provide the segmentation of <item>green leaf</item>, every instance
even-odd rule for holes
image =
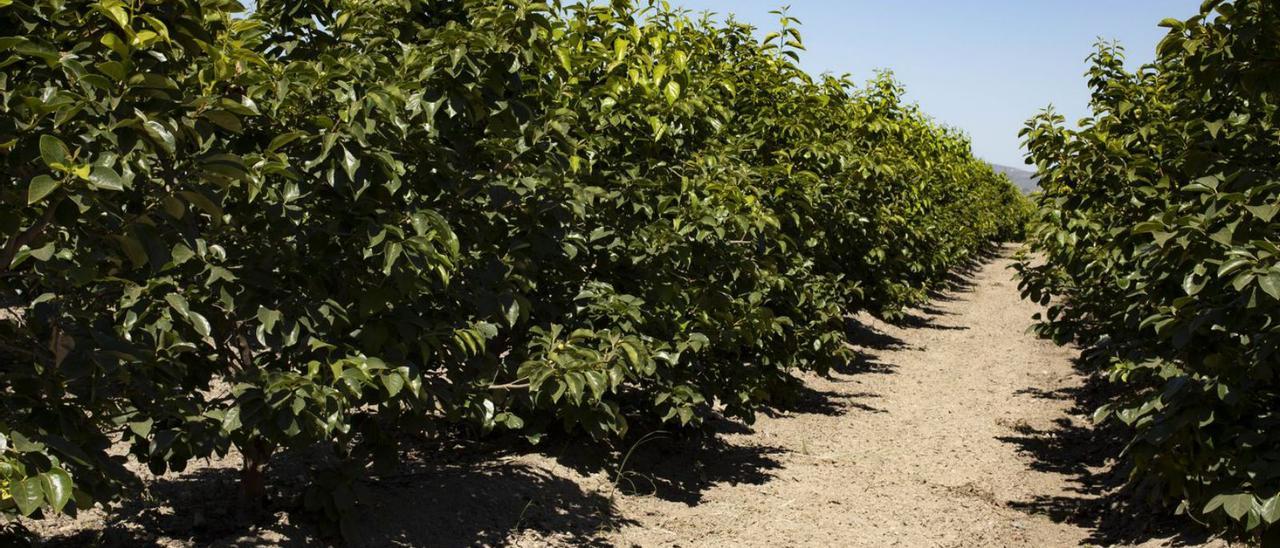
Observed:
[[[405,384],[404,379],[399,372],[394,371],[381,376],[381,380],[383,385],[386,389],[390,397],[394,397],[401,391]]]
[[[108,32],[100,39],[100,43],[110,49],[123,59],[129,59],[131,48],[116,34]]]
[[[1257,277],[1258,283],[1260,288],[1274,299],[1280,300],[1280,272],[1273,272],[1267,275]]]
[[[1269,204],[1271,205],[1251,206],[1246,206],[1246,209],[1252,214],[1260,219],[1264,222],[1270,222],[1280,211],[1280,204]]]
[[[575,372],[566,373],[564,380],[568,386],[568,391],[572,402],[577,403],[581,402],[585,385],[585,378],[581,373]]]
[[[1246,289],[1250,283],[1254,282],[1257,277],[1252,271],[1245,271],[1237,275],[1232,281],[1232,287],[1238,291],[1242,291]]]
[[[203,337],[208,337],[211,333],[211,326],[208,320],[202,315],[196,312],[189,312],[188,320],[199,335]]]
[[[39,475],[40,480],[45,499],[54,512],[61,513],[63,509],[70,500],[73,492],[73,483],[69,474],[60,468],[54,468],[49,471]]]
[[[119,2],[103,2],[95,5],[96,9],[105,15],[124,31],[128,32],[132,32],[129,15],[124,6]]]
[[[587,371],[584,375],[587,381],[587,385],[591,392],[594,399],[599,400],[604,396],[607,389],[607,377],[604,372],[594,371]]]
[[[634,367],[638,367],[642,364],[638,353],[635,347],[632,346],[629,342],[623,341],[618,345],[622,350],[629,364],[630,364]]]
[[[1222,278],[1229,276],[1250,265],[1254,262],[1252,259],[1242,257],[1238,257],[1226,261],[1219,267],[1218,276]]]
[[[1210,234],[1210,240],[1221,243],[1221,245],[1228,246],[1234,245],[1235,229],[1240,223],[1231,223],[1214,233]]]
[[[149,418],[144,420],[138,421],[130,422],[128,426],[133,433],[139,437],[144,438],[148,437],[154,424],[154,419]]]
[[[1205,287],[1207,280],[1193,272],[1187,274],[1184,279],[1182,287],[1185,293],[1190,296],[1194,296],[1200,293]]]
[[[67,145],[60,139],[52,135],[45,134],[40,136],[39,141],[39,146],[41,157],[45,164],[50,167],[56,169],[64,169],[64,166],[72,159]]]
[[[386,246],[385,250],[383,272],[384,275],[390,275],[393,270],[396,263],[403,251],[403,246],[397,242],[392,242]]]
[[[119,191],[124,190],[124,182],[122,178],[113,168],[106,166],[93,166],[88,179],[93,187],[104,190]]]
[[[35,512],[42,504],[44,500],[44,494],[41,488],[39,477],[31,477],[10,484],[10,494],[13,498],[20,512],[24,516],[28,516]]]
[[[149,30],[142,30],[135,33],[132,45],[136,46],[142,49],[147,49],[158,40],[159,36],[156,32]]]
[[[188,302],[183,296],[177,293],[168,293],[164,298],[169,305],[180,314],[183,319],[190,317],[190,310]]]
[[[211,155],[201,160],[201,164],[207,171],[228,177],[228,178],[240,180],[250,180],[249,170],[238,155],[222,153]]]
[[[277,136],[271,140],[266,150],[268,152],[274,152],[287,145],[297,139],[306,135],[306,132],[300,131],[292,131]]]
[[[689,424],[692,420],[694,415],[692,408],[686,407],[680,407],[677,412],[681,425],[685,425]]]
[[[125,65],[117,61],[107,61],[96,65],[96,66],[100,72],[110,77],[117,82],[125,81],[128,75]]]
[[[1131,231],[1134,234],[1142,234],[1158,232],[1165,230],[1165,225],[1163,222],[1155,221],[1147,221],[1134,225]]]
[[[1263,520],[1269,524],[1274,524],[1280,521],[1280,494],[1272,497],[1263,503],[1259,512]]]
[[[130,260],[134,268],[140,268],[148,262],[148,256],[142,244],[135,238],[131,235],[118,235],[113,238],[120,244],[122,250]]]
[[[61,186],[61,181],[53,178],[47,175],[41,175],[32,179],[28,188],[27,199],[28,205],[34,205],[41,202]]]
[[[1224,510],[1230,517],[1236,520],[1240,520],[1252,508],[1254,500],[1252,495],[1245,493],[1234,493],[1232,494],[1220,494],[1213,497],[1206,505],[1202,513],[1209,514],[1220,508]]]
[[[242,422],[240,417],[241,413],[241,407],[230,407],[223,416],[221,422],[221,429],[226,432],[234,432],[242,426]]]
[[[513,327],[518,323],[520,316],[520,304],[518,299],[514,298],[510,298],[510,302],[505,305],[504,316],[509,327]]]
[[[165,196],[162,200],[162,207],[165,213],[176,219],[182,219],[186,214],[186,208],[185,203],[173,196]]]
[[[205,112],[203,116],[215,124],[225,129],[234,133],[239,133],[243,130],[243,126],[239,118],[235,114],[222,110],[211,110]]]
[[[503,420],[501,421],[509,430],[518,430],[524,427],[524,422],[522,418],[512,413],[503,413]]]
[[[222,209],[205,195],[198,192],[190,191],[182,191],[177,193],[190,203],[206,213],[216,222],[220,221],[224,213]]]
[[[30,251],[30,255],[39,261],[46,262],[52,258],[56,250],[54,242],[50,242],[39,248],[34,249]]]
[[[344,145],[343,150],[343,155],[341,160],[341,164],[349,180],[354,181],[356,180],[356,172],[359,168],[360,162]]]
[[[1110,404],[1103,405],[1096,409],[1092,416],[1093,423],[1100,424],[1112,415],[1112,408]]]
[[[265,332],[269,333],[273,332],[276,324],[281,318],[282,316],[281,312],[260,306],[256,314],[257,318],[262,325]]]
[[[146,132],[163,150],[171,155],[176,151],[176,142],[172,133],[163,125],[157,121],[149,120],[144,123],[144,128]]]
[[[666,99],[669,104],[672,104],[679,99],[682,90],[680,84],[674,80],[670,80],[664,87],[664,94]]]
[[[1202,514],[1209,514],[1222,507],[1226,500],[1227,495],[1223,494],[1219,494],[1211,498],[1202,510]]]
[[[1239,520],[1247,514],[1252,507],[1253,503],[1253,496],[1246,493],[1228,495],[1224,500],[1223,504],[1223,508],[1228,515],[1235,520]]]

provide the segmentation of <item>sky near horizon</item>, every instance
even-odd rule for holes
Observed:
[[[1071,124],[1088,113],[1088,91],[1085,78],[1086,60],[1098,38],[1121,41],[1131,69],[1154,59],[1154,48],[1167,31],[1156,24],[1166,17],[1185,19],[1198,13],[1198,0],[671,0],[671,5],[736,17],[766,32],[779,28],[778,17],[768,12],[789,3],[791,16],[800,19],[806,50],[801,53],[801,66],[811,73],[850,74],[858,83],[871,78],[877,69],[890,69],[906,88],[907,97],[940,122],[959,128],[970,134],[976,155],[993,163],[1026,169],[1018,133],[1026,120],[1051,103]]]

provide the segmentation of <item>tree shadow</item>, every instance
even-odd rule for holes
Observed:
[[[1141,495],[1141,489],[1130,484],[1128,467],[1114,460],[1125,447],[1127,431],[1112,422],[1098,428],[1087,422],[1062,418],[1046,429],[1038,429],[1025,425],[1016,426],[1012,435],[997,438],[1016,447],[1019,452],[1032,458],[1031,469],[1064,475],[1070,478],[1071,486],[1067,495],[1039,496],[1029,501],[1011,502],[1009,506],[1029,514],[1046,516],[1056,522],[1071,524],[1091,531],[1086,544],[1103,546],[1140,544],[1158,539],[1176,546],[1191,546],[1206,543],[1212,536],[1181,516],[1175,516],[1170,508],[1154,506]],[[1089,417],[1113,389],[1099,376],[1092,374],[1083,386],[1050,390],[1025,389],[1019,392],[1039,398],[1072,402],[1071,415]],[[1077,360],[1077,368],[1083,370],[1088,366]]]
[[[846,339],[849,343],[860,349],[877,351],[898,350],[909,348],[908,344],[901,338],[894,336],[858,320],[859,319],[851,317],[846,319],[844,328]]]
[[[878,352],[902,350],[912,348],[904,340],[888,333],[851,316],[846,319],[844,328],[847,341],[856,354],[854,359],[836,366],[832,370],[836,373],[844,375],[873,374],[891,374],[897,366],[880,361]]]
[[[957,316],[956,312],[947,311],[932,305],[931,303],[926,303],[915,308],[928,316],[939,317]]]
[[[364,482],[358,527],[361,546],[490,546],[506,544],[512,535],[529,529],[576,546],[603,546],[602,532],[631,523],[620,517],[612,499],[606,493],[585,489],[570,479],[559,477],[546,470],[518,462],[484,461],[460,463],[442,463],[419,459],[411,462],[395,474]]]
[[[947,274],[939,288],[931,291],[931,295],[935,295],[946,300],[956,300],[960,297],[956,294],[964,294],[973,293],[976,289],[977,285],[973,278],[989,260],[978,263],[955,270]]]
[[[356,534],[346,542],[352,546],[462,546],[507,544],[511,536],[530,529],[575,546],[603,546],[602,532],[630,523],[620,517],[609,495],[535,466],[500,458],[516,453],[504,446],[490,447],[447,437],[407,448],[396,472],[359,481],[356,490],[361,504],[357,507]],[[237,517],[238,473],[234,468],[207,468],[149,481],[146,497],[129,497],[103,527],[42,539],[43,546],[159,547],[176,545],[219,546],[255,546],[264,543],[289,546],[341,545],[338,538],[327,536],[300,507],[300,496],[309,482],[305,469],[322,464],[314,455],[291,454],[273,461],[270,504],[265,515],[255,523]]]
[[[39,545],[53,547],[99,546],[104,547],[150,547],[171,546],[177,543],[203,546],[251,544],[236,539],[255,536],[260,527],[271,521],[269,527],[287,538],[301,542],[314,541],[314,537],[286,520],[280,524],[278,518],[288,510],[290,494],[297,487],[291,478],[282,478],[272,484],[271,502],[259,523],[248,521],[238,514],[238,471],[229,467],[212,467],[151,479],[141,496],[128,497],[111,508],[102,527],[95,529],[81,529],[44,538]]]
[[[1071,388],[1061,388],[1053,390],[1046,390],[1035,387],[1028,387],[1015,391],[1014,395],[1028,395],[1038,399],[1063,401],[1070,400],[1075,396],[1077,389]]]
[[[912,329],[925,329],[955,331],[966,331],[972,329],[967,326],[959,326],[940,324],[937,320],[940,315],[931,313],[925,310],[920,310],[926,314],[916,314],[909,312],[905,312],[893,322],[895,325]]]
[[[868,374],[887,375],[892,374],[898,369],[897,365],[880,360],[877,355],[866,353],[859,353],[859,357],[855,360],[850,362],[838,365],[831,370],[834,372],[843,375],[853,375]]]
[[[996,246],[991,248],[981,251],[974,257],[966,261],[954,268],[944,276],[938,285],[927,292],[930,301],[951,302],[961,299],[960,294],[972,293],[978,288],[974,278],[987,264],[996,259],[1005,256],[1005,251]]]
[[[774,417],[785,416],[789,414],[802,414],[830,416],[841,416],[854,411],[860,411],[874,413],[886,413],[888,412],[859,400],[880,398],[879,395],[867,392],[849,393],[815,389],[808,386],[801,386],[792,398],[780,405],[768,407],[761,411],[767,416]]]
[[[773,479],[775,471],[782,466],[778,456],[788,452],[784,447],[761,444],[737,444],[725,439],[719,432],[751,433],[750,428],[726,419],[717,419],[708,424],[705,432],[672,434],[663,432],[640,438],[625,450],[610,454],[601,447],[571,439],[554,454],[545,453],[561,465],[585,475],[604,473],[610,482],[604,488],[622,494],[654,497],[658,499],[693,506],[700,504],[706,491],[718,485],[762,485]]]

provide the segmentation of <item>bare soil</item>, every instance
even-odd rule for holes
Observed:
[[[362,544],[369,546],[570,545],[667,546],[929,546],[1226,545],[1197,535],[1163,509],[1134,509],[1117,489],[1124,479],[1107,458],[1117,453],[1114,436],[1092,429],[1087,418],[1097,387],[1072,363],[1077,353],[1026,333],[1037,306],[1019,299],[1007,249],[955,281],[954,287],[894,326],[864,315],[858,344],[865,360],[827,378],[805,377],[805,396],[799,404],[767,413],[749,427],[726,421],[715,424],[715,436],[678,438],[655,432],[631,451],[604,451],[579,440],[560,440],[534,451],[501,446],[425,448],[408,457],[401,473],[365,484]],[[197,470],[152,480],[146,501],[32,526],[54,545],[297,545],[321,543],[325,537],[281,508],[271,520],[250,528],[227,525],[238,459],[203,463]],[[306,476],[286,468],[275,473],[282,494],[298,489]]]

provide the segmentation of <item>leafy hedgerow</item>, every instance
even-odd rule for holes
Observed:
[[[1280,4],[1258,0],[1210,1],[1196,18],[1164,21],[1170,32],[1160,45],[1156,62],[1133,73],[1125,72],[1119,47],[1100,45],[1091,72],[1093,114],[1076,130],[1063,129],[1061,117],[1048,112],[1032,120],[1024,134],[1042,182],[1038,217],[1028,241],[1046,260],[1020,264],[1026,296],[1052,305],[1039,329],[1048,337],[1082,343],[1122,389],[1119,398],[1098,410],[1098,419],[1113,417],[1133,428],[1133,438],[1125,454],[1135,465],[1134,478],[1158,497],[1180,502],[1179,510],[1262,536],[1276,534],[1280,517],[1280,268],[1280,115]]]
[[[559,6],[520,0],[314,0],[303,3],[263,2],[250,14],[232,0],[0,0],[0,164],[5,172],[0,192],[0,388],[0,510],[26,515],[68,512],[117,497],[132,477],[107,448],[121,439],[153,472],[180,471],[192,460],[237,450],[245,456],[242,486],[247,506],[262,502],[266,461],[279,450],[327,444],[343,464],[323,473],[304,499],[308,508],[342,521],[354,502],[348,483],[395,461],[394,434],[452,420],[536,437],[549,428],[581,430],[603,440],[626,435],[629,418],[689,425],[717,411],[745,420],[795,387],[794,371],[826,371],[852,357],[845,335],[848,314],[863,308],[888,315],[914,302],[993,240],[1017,238],[1028,210],[1016,188],[972,155],[967,140],[908,106],[888,75],[860,89],[844,79],[809,77],[795,66],[801,35],[784,15],[782,30],[759,42],[750,28],[618,0],[607,6]]]

